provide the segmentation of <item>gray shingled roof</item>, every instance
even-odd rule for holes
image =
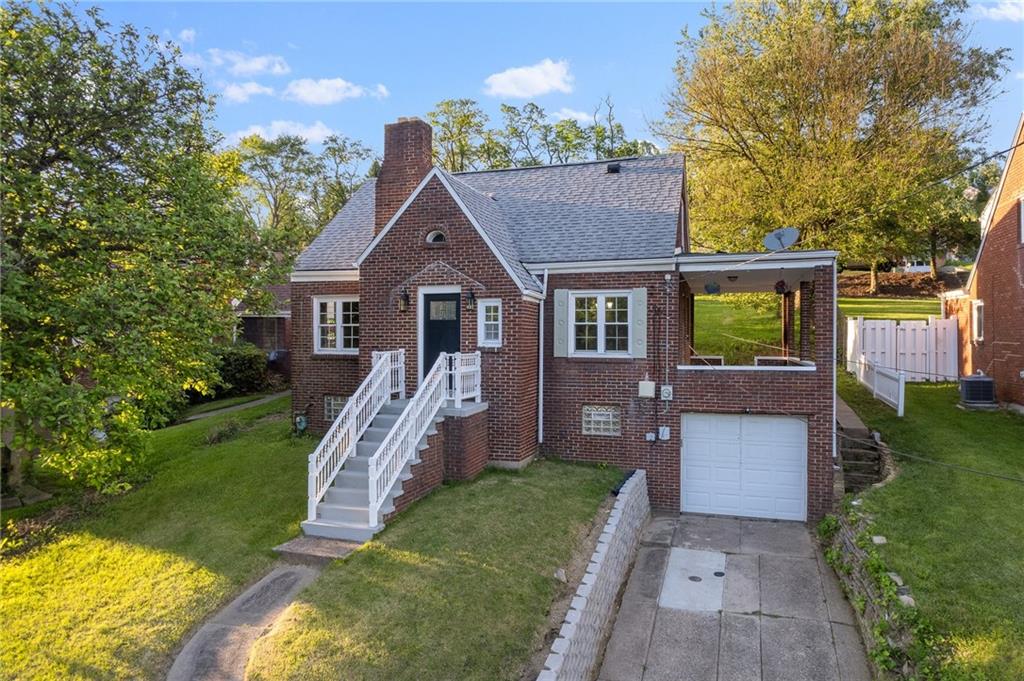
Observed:
[[[683,180],[683,158],[681,153],[620,160],[620,173],[607,173],[607,161],[445,175],[460,198],[526,287],[536,289],[537,281],[526,272],[523,263],[656,258],[674,254]],[[297,260],[295,270],[351,269],[355,260],[373,238],[374,183],[368,181]]]

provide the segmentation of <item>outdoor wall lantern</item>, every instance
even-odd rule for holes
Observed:
[[[399,297],[398,302],[398,309],[400,312],[404,312],[408,309],[410,300],[410,296],[407,290],[403,289]]]
[[[468,310],[474,310],[476,306],[476,297],[474,291],[470,290],[467,295],[466,306]]]

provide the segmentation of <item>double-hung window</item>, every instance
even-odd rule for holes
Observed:
[[[319,354],[358,354],[359,342],[359,303],[357,297],[346,296],[344,297],[318,297],[313,299],[314,351]]]
[[[570,297],[570,311],[573,321],[570,343],[571,355],[619,355],[628,356],[630,352],[630,292],[573,292]]]
[[[501,347],[502,339],[501,299],[483,299],[478,302],[478,316],[477,320],[478,336],[478,346],[485,347]]]

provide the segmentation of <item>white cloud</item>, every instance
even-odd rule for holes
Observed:
[[[290,67],[282,56],[270,54],[260,55],[247,55],[241,52],[212,48],[207,51],[210,65],[217,67],[226,66],[229,72],[238,76],[251,76],[263,74],[278,75],[284,75],[290,72]]]
[[[282,96],[287,99],[310,105],[329,105],[348,99],[370,96],[378,98],[386,98],[390,93],[385,86],[379,83],[372,89],[352,83],[341,78],[322,79],[316,80],[307,78],[290,81]]]
[[[1017,79],[1021,79],[1024,80],[1024,70],[1023,70],[1016,73],[1015,76]]]
[[[307,125],[296,121],[276,120],[266,126],[257,124],[252,125],[245,129],[237,131],[230,136],[231,142],[236,142],[242,138],[250,135],[257,134],[267,139],[274,139],[282,135],[297,135],[313,143],[322,143],[325,138],[336,132],[319,120],[312,124]]]
[[[223,87],[223,95],[228,101],[240,103],[247,102],[252,97],[258,95],[271,95],[275,93],[273,89],[253,81],[238,83],[229,83]]]
[[[982,3],[974,6],[975,12],[982,17],[992,20],[999,21],[1008,21],[1013,22],[1024,21],[1024,0],[1000,0],[996,3]]]
[[[591,113],[572,109],[568,107],[563,107],[556,111],[551,113],[550,116],[558,121],[570,119],[575,120],[580,123],[584,123],[588,124],[593,122],[593,116]]]
[[[485,93],[492,96],[519,98],[529,98],[555,91],[571,93],[573,77],[569,71],[569,64],[565,59],[555,62],[547,58],[532,66],[514,67],[488,76],[485,80]]]
[[[179,32],[178,37],[180,42],[184,44],[190,44],[194,43],[197,33],[194,28],[185,28]]]

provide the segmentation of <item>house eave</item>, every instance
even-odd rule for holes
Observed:
[[[318,282],[327,281],[359,281],[359,269],[349,269],[339,270],[335,270],[296,270],[291,272],[290,277],[290,281],[294,283]]]
[[[550,262],[524,263],[527,270],[534,274],[542,273],[546,270],[551,274],[622,272],[655,271],[670,271],[674,270],[675,260],[673,256],[663,258],[580,261]]]
[[[677,268],[679,272],[705,272],[709,270],[739,269],[750,270],[805,268],[819,266],[834,266],[838,255],[838,251],[824,250],[788,251],[757,253],[693,254],[682,254],[675,258]]]

